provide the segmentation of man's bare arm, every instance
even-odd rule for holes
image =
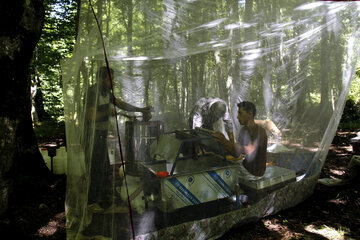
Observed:
[[[219,132],[217,132],[214,134],[213,135],[218,142],[222,145],[226,152],[235,157],[239,157],[240,155],[245,153],[244,151],[244,147],[239,144],[236,143],[232,140],[227,140],[223,134]],[[229,135],[230,139],[232,138]]]
[[[126,111],[133,112],[139,112],[146,113],[151,111],[151,107],[146,107],[142,108],[134,106],[121,100],[116,98],[115,101],[115,105],[119,108]]]

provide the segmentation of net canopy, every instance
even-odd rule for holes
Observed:
[[[67,239],[77,239],[101,235],[105,239],[215,239],[235,225],[246,223],[294,206],[312,194],[333,137],[337,128],[354,73],[359,51],[360,4],[355,2],[236,0],[122,0],[82,0],[81,5],[76,46],[72,57],[62,63],[67,147],[67,188],[66,199]],[[249,103],[238,106],[243,101],[253,103],[256,108],[255,124],[251,121],[254,110]],[[257,151],[252,154],[251,146]]]

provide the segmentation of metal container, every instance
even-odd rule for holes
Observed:
[[[248,196],[250,200],[255,202],[261,199],[271,192],[282,187],[283,187],[289,183],[296,181],[296,174],[294,170],[284,168],[270,165],[266,167],[266,170],[262,178],[257,180],[250,180],[245,176],[239,174],[239,182],[240,188],[244,190],[246,195]]]
[[[176,171],[171,175],[164,177],[160,177],[158,173],[168,171],[172,168],[172,163],[161,162],[143,165],[147,171],[150,181],[144,184],[145,192],[147,196],[148,204],[158,208],[164,212],[171,212],[184,207],[196,205],[233,196],[234,194],[237,181],[237,165],[224,160],[217,156],[209,156],[202,156],[197,159],[184,159],[177,162]]]
[[[133,176],[141,176],[143,171],[142,167],[138,163],[144,163],[151,162],[151,148],[155,146],[159,137],[163,130],[163,125],[161,121],[150,121],[146,122],[134,121],[127,121],[125,124],[125,149],[126,159],[125,163],[126,173]]]

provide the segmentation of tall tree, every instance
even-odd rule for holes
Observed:
[[[39,172],[45,172],[46,167],[43,162],[37,146],[35,136],[32,127],[31,112],[30,89],[31,82],[29,72],[29,66],[33,53],[35,47],[40,37],[44,19],[44,9],[43,0],[18,0],[16,1],[1,1],[0,6],[0,23],[1,27],[0,40],[0,72],[3,85],[0,91],[0,140],[1,144],[0,153],[0,214],[4,213],[7,208],[14,190],[28,190],[31,188],[21,188],[25,183],[32,184],[26,176],[32,175],[39,176]],[[40,168],[41,163],[43,163],[43,168]]]
[[[321,38],[321,45],[320,66],[320,82],[321,100],[320,105],[324,113],[319,116],[328,116],[328,115],[331,110],[330,106],[331,107],[329,99],[329,87],[330,89],[329,82],[329,68],[330,70],[329,63],[329,59],[331,48],[329,50],[329,34],[327,30],[327,29],[322,31]],[[325,26],[326,22],[326,15],[323,19],[323,23]],[[319,127],[324,131],[324,126],[322,123]]]
[[[57,121],[63,120],[63,116],[62,75],[60,68],[60,60],[69,57],[73,50],[76,32],[77,10],[80,0],[44,0],[45,14],[44,27],[43,25],[41,36],[37,44],[34,56],[30,66],[32,75],[33,84],[37,87],[34,101],[37,114],[40,122],[51,119]]]

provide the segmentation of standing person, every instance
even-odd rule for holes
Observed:
[[[238,116],[237,116],[239,123],[244,127],[240,130],[238,138],[236,143],[227,140],[224,135],[218,132],[214,134],[217,139],[223,146],[226,152],[233,156],[237,158],[242,154],[245,155],[245,159],[241,162],[239,167],[241,175],[246,176],[246,178],[255,180],[261,178],[265,172],[266,168],[267,154],[267,135],[265,129],[259,125],[255,123],[254,118],[256,114],[256,109],[255,105],[251,102],[244,101],[238,104]]]
[[[86,105],[86,123],[87,129],[86,140],[89,144],[93,140],[92,149],[86,151],[90,167],[90,183],[88,191],[88,211],[95,213],[103,212],[105,210],[100,206],[99,202],[106,199],[106,190],[108,183],[107,181],[109,176],[110,165],[108,153],[107,139],[111,116],[116,116],[116,110],[114,105],[121,109],[132,112],[140,112],[149,116],[151,109],[151,107],[140,108],[127,103],[115,97],[111,91],[112,81],[114,74],[114,70],[110,69],[111,76],[109,76],[107,67],[100,67],[97,73],[97,82],[89,88]]]
[[[190,114],[189,119],[189,125],[190,129],[195,129],[196,127],[208,129],[216,131],[223,133],[226,139],[233,141],[234,138],[233,133],[233,125],[232,120],[229,113],[228,107],[225,101],[219,98],[200,98],[196,103]]]

